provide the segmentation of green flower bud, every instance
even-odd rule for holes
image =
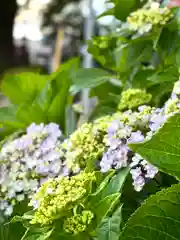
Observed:
[[[166,7],[162,8],[161,8],[157,6],[151,6],[151,8],[147,9],[145,9],[143,8],[131,13],[129,17],[128,16],[127,21],[129,24],[131,29],[135,31],[139,31],[143,33],[144,32],[142,31],[147,32],[152,29],[151,28],[164,26],[171,18],[172,20],[173,15],[171,12],[171,10]],[[147,30],[146,28],[145,26],[147,26]]]
[[[89,210],[85,210],[80,214],[78,214],[72,217],[67,218],[64,222],[63,227],[65,232],[75,235],[80,233],[86,231],[88,227],[91,223],[93,218],[94,218],[94,214],[90,211]]]
[[[129,89],[127,90],[122,92],[121,97],[120,104],[119,102],[118,109],[121,111],[125,109],[132,109],[145,104],[149,103],[152,97],[152,95],[147,93],[146,92],[145,90],[137,89]]]
[[[91,183],[96,180],[95,173],[86,173],[82,172],[77,175],[70,178],[68,177],[60,177],[56,179],[52,179],[43,184],[38,193],[34,197],[34,199],[39,205],[31,222],[31,224],[35,224],[40,223],[38,224],[45,225],[52,224],[54,220],[59,219],[64,216],[65,213],[70,210],[79,203],[83,202],[83,200],[88,194],[91,188]]]
[[[66,146],[67,152],[66,156],[67,162],[68,167],[74,171],[77,171],[80,167],[80,169],[84,169],[87,165],[88,164],[92,163],[93,165],[95,161],[101,156],[105,149],[105,145],[103,142],[104,135],[106,134],[105,130],[107,127],[108,122],[110,122],[111,117],[107,117],[96,120],[94,124],[88,123],[84,124],[71,135],[69,141]]]
[[[174,99],[176,100],[171,99],[169,100],[168,100],[165,110],[165,114],[168,114],[166,115],[173,113],[179,112],[179,108],[178,108],[177,104],[180,103],[179,99]]]

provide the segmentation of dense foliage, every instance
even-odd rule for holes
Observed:
[[[26,73],[14,75],[6,75],[1,88],[2,92],[8,97],[11,103],[8,107],[0,109],[0,121],[2,125],[1,137],[0,166],[0,210],[1,230],[0,235],[2,240],[52,240],[60,239],[65,240],[102,240],[137,239],[168,240],[180,238],[179,229],[180,216],[178,211],[180,202],[180,189],[179,185],[180,169],[179,159],[180,155],[179,131],[180,118],[179,41],[179,8],[168,8],[164,3],[160,4],[153,1],[142,1],[128,0],[125,5],[123,0],[116,0],[111,10],[103,15],[112,14],[120,21],[117,31],[107,36],[97,37],[89,42],[89,50],[97,61],[103,65],[103,69],[80,69],[78,59],[73,59],[61,66],[59,70],[49,76]],[[85,88],[90,88],[90,97],[97,97],[96,105],[92,104],[88,121],[78,127],[78,120],[83,110],[80,103],[76,104],[78,93]]]

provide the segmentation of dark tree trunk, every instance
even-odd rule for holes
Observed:
[[[10,67],[14,66],[14,54],[13,35],[13,30],[14,20],[17,9],[17,7],[16,0],[1,0],[0,3],[0,74],[4,72],[4,70],[8,69]]]

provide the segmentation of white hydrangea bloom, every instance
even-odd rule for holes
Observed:
[[[57,124],[53,123],[46,125],[42,123],[38,125],[33,122],[27,129],[25,134],[22,136],[9,142],[6,142],[2,148],[0,154],[0,194],[1,198],[0,203],[0,210],[3,211],[4,215],[9,216],[12,214],[14,204],[32,196],[36,192],[43,182],[49,178],[58,176],[67,172],[63,164],[62,155],[62,151],[60,154],[59,147],[62,141],[62,134]]]

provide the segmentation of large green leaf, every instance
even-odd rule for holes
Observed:
[[[101,176],[101,178],[100,178],[102,181],[101,181],[95,192],[90,196],[92,197],[97,196],[102,193],[102,192],[108,184],[112,178],[115,173],[115,171],[113,170],[111,171],[107,174],[107,176],[103,179],[103,181]]]
[[[180,140],[179,142],[180,136],[180,114],[176,114],[168,119],[168,120],[164,125],[150,140],[143,143],[137,144],[130,144],[130,148],[135,152],[138,153],[148,161],[159,168],[163,171],[169,174],[177,177],[180,178]]]
[[[50,235],[51,236],[54,229],[51,229],[51,230],[45,233],[38,234],[27,236],[27,237],[24,235],[21,240],[46,240],[50,239]]]
[[[116,0],[115,3],[115,10],[114,8],[115,13],[114,13],[116,18],[123,21],[126,20],[127,16],[134,10],[141,6],[143,4],[141,0]]]
[[[114,176],[113,176],[108,185],[106,185],[106,187],[102,193],[102,198],[103,198],[112,194],[119,193],[120,193],[129,174],[129,168],[124,168],[120,170],[119,173]]]
[[[76,74],[76,72],[79,67],[80,63],[80,59],[78,58],[75,58],[71,59],[60,65],[60,66],[57,71],[51,74],[49,78],[50,81],[55,80],[56,80],[56,81],[59,85],[61,88],[61,83],[64,81],[63,76],[64,75],[66,75],[66,79],[67,78],[73,79],[75,74]]]
[[[47,114],[48,120],[49,122],[53,122],[60,123],[61,127],[64,128],[65,126],[66,106],[67,107],[69,96],[69,83],[67,78],[66,80],[68,81],[64,81],[64,84],[52,101],[52,102],[48,110]]]
[[[152,50],[152,45],[151,41],[147,40],[143,40],[145,41],[140,41],[134,42],[127,44],[120,44],[120,46],[116,51],[116,65],[118,72],[122,73],[133,70],[132,69],[132,67],[136,66],[136,67],[142,62],[148,62],[150,58],[151,60]]]
[[[116,173],[113,171],[108,174],[101,183],[97,189],[91,196],[90,201],[92,205],[98,205],[96,204],[100,201],[103,201],[107,198],[105,197],[110,197],[114,195],[115,194],[119,194],[120,197],[121,191],[128,176],[129,174],[129,169],[127,168],[123,168],[125,169],[120,170],[118,174],[114,174]]]
[[[10,107],[6,107],[0,108],[0,122],[2,125],[7,127],[7,126],[13,129],[17,129],[22,128],[26,125],[18,119],[17,118],[16,116],[17,112],[17,108],[14,106],[8,106]]]
[[[76,93],[86,88],[93,88],[102,84],[109,81],[112,77],[112,75],[108,72],[102,69],[96,68],[91,68],[87,69],[79,69],[76,73],[73,80],[74,85],[71,87],[71,91],[74,93]]]
[[[26,73],[14,74],[15,75],[6,74],[3,79],[2,83],[1,90],[4,94],[4,95],[8,97],[10,101],[14,104],[21,104],[21,103],[26,101],[30,103],[31,103],[36,96],[39,92],[45,85],[48,79],[48,76],[44,75],[39,75],[38,73],[28,72],[24,72]]]
[[[100,240],[119,240],[119,235],[121,230],[121,226],[122,216],[121,217],[122,211],[122,205],[119,206],[119,207],[111,217],[105,217],[102,221],[98,229],[97,230],[97,239]]]
[[[35,97],[34,104],[40,105],[41,110],[42,108],[45,113],[49,107],[53,97],[53,89],[52,85],[50,81],[48,81],[44,87],[39,93],[36,98]]]
[[[46,112],[47,117],[49,122],[54,122],[59,123],[62,129],[65,130],[66,122],[65,118],[66,116],[67,106],[72,103],[72,97],[70,93],[69,94],[69,89],[73,79],[79,66],[79,58],[74,58],[76,59],[72,59],[61,65],[59,69],[55,73],[51,74],[50,79],[52,83],[51,82],[52,90],[52,100],[50,105],[47,111]]]
[[[113,194],[106,197],[96,204],[95,203],[93,207],[92,205],[92,209],[96,216],[96,220],[97,226],[98,226],[103,218],[107,216],[107,214],[111,212],[114,208],[118,201],[119,201],[120,195],[119,193],[115,193],[117,194]]]
[[[159,192],[155,195],[150,197],[131,217],[127,223],[121,236],[120,237],[121,240],[151,240],[180,240],[180,216],[179,212],[180,200],[180,184],[174,185],[170,188],[166,189]]]
[[[178,69],[175,64],[174,66],[171,66],[165,69],[164,68],[162,72],[156,72],[150,76],[149,76],[147,80],[148,80],[149,84],[147,85],[151,86],[157,84],[163,84],[165,82],[173,82],[177,81],[179,77]]]
[[[24,123],[25,125],[26,126],[34,122],[38,124],[43,123],[41,122],[47,123],[47,118],[46,113],[38,104],[34,103],[32,105],[26,104],[22,104],[19,108],[17,112],[17,119],[18,119]]]

